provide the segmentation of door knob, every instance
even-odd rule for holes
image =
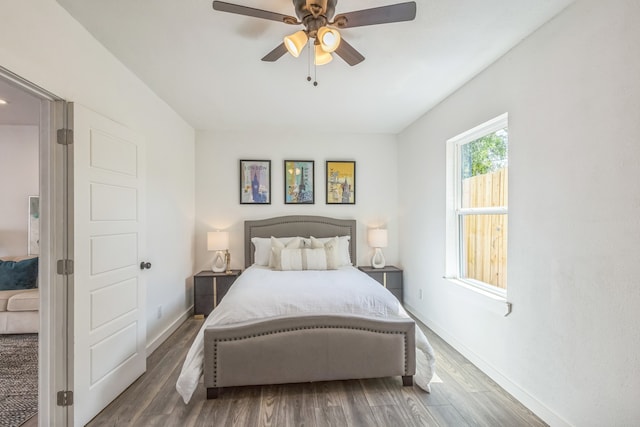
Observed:
[[[140,269],[142,270],[146,269],[150,269],[151,267],[151,263],[149,262],[141,262],[140,265]]]

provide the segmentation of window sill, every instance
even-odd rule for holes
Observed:
[[[500,313],[506,317],[511,313],[512,309],[512,304],[507,301],[506,294],[502,294],[501,292],[492,292],[485,289],[481,287],[460,279],[453,277],[442,277],[452,283],[489,299],[497,303],[499,303],[501,308]]]

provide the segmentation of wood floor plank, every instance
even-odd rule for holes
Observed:
[[[92,421],[90,427],[152,426],[159,425],[167,427],[232,426],[296,426],[313,427],[336,426],[438,426],[449,427],[514,425],[541,427],[547,425],[517,401],[438,336],[420,324],[435,350],[437,359],[436,368],[440,381],[431,384],[432,393],[427,393],[417,387],[403,387],[400,377],[376,379],[224,388],[218,399],[205,400],[206,391],[200,382],[189,404],[185,405],[175,390],[175,384],[190,344],[202,324],[202,320],[189,319],[148,358],[148,371]]]
[[[445,405],[449,405],[450,402],[447,396],[442,389],[445,387],[442,383],[436,383],[432,382],[430,385],[431,391],[427,392],[417,387],[413,387],[416,391],[416,397],[422,401],[424,405],[428,407],[432,406]]]
[[[491,390],[490,384],[485,380],[489,378],[480,372],[478,368],[466,361],[461,363],[450,357],[445,353],[443,353],[438,355],[437,364],[437,369],[440,371],[446,371],[458,383],[464,386],[464,390],[471,392],[481,392]]]
[[[281,390],[281,385],[267,385],[261,387],[260,406],[260,410],[258,420],[259,425],[267,427],[272,426],[277,426],[276,414],[279,402],[278,396]]]
[[[304,418],[302,421],[304,426],[312,426],[316,427],[320,426],[317,419],[317,410],[319,409],[317,389],[317,383],[305,383],[303,386],[303,397],[302,401]]]
[[[405,415],[401,409],[395,405],[383,405],[381,406],[375,406],[371,408],[373,414],[376,420],[375,425],[380,426],[394,426],[413,427],[417,425],[412,420],[405,417]]]
[[[440,425],[436,417],[433,415],[430,407],[424,403],[422,396],[430,394],[416,387],[402,387],[400,396],[402,399],[399,403],[404,407],[406,407],[409,412],[411,417],[418,426],[429,425]]]
[[[282,395],[283,401],[279,408],[277,416],[280,425],[284,427],[292,426],[311,425],[315,425],[315,419],[314,412],[315,406],[306,403],[305,396],[309,397],[311,388],[306,384],[289,384],[283,388],[283,393]]]
[[[259,398],[260,400],[261,391],[259,387],[239,387],[235,389],[229,389],[228,392],[231,392],[232,403],[230,409],[229,416],[231,425],[238,426],[242,426],[259,425],[259,419],[260,409],[255,403]]]
[[[450,405],[440,405],[438,406],[433,406],[429,407],[429,411],[436,423],[441,426],[445,426],[468,427],[469,425],[462,415],[458,411],[454,406]]]
[[[207,427],[220,425],[222,426],[227,425],[230,418],[229,414],[231,401],[232,401],[229,394],[220,397],[214,400],[208,400],[203,403],[202,409],[195,422],[194,425],[198,427]]]
[[[319,405],[329,407],[340,406],[341,399],[339,397],[335,392],[337,385],[336,383],[327,381],[322,382],[318,382],[317,385],[316,391],[319,402]]]
[[[394,378],[382,379],[374,379],[362,380],[364,387],[364,393],[368,403],[372,407],[389,405],[390,402],[389,389],[398,389],[402,387],[400,378],[399,377],[394,381]],[[390,388],[387,383],[389,382],[395,382]]]
[[[315,413],[315,420],[316,424],[320,427],[343,427],[348,425],[344,413],[343,408],[338,406],[327,406],[320,408],[316,408]]]
[[[171,415],[167,418],[167,422],[166,426],[171,426],[194,427],[196,423],[199,414],[202,410],[205,400],[195,399],[190,401],[188,405],[184,405],[181,400],[178,405],[173,408]]]
[[[340,382],[343,388],[344,392],[341,397],[341,404],[347,422],[349,426],[360,427],[367,427],[375,424],[375,418],[366,397],[362,381],[353,380]]]

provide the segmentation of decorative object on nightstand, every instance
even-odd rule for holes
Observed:
[[[207,232],[207,245],[208,251],[216,251],[212,264],[211,270],[214,272],[222,272],[229,269],[230,256],[228,251],[229,241],[229,233],[223,231]]]
[[[372,268],[383,268],[385,265],[385,259],[382,253],[381,248],[387,247],[388,241],[387,229],[370,229],[368,233],[368,241],[369,245],[375,249],[371,262]]]
[[[394,266],[386,266],[381,268],[377,268],[365,266],[361,266],[357,268],[367,274],[377,281],[386,288],[402,303],[403,301],[403,270],[400,269]]]
[[[197,317],[203,317],[209,315],[213,309],[217,306],[241,273],[241,270],[231,270],[231,273],[223,272],[213,272],[205,269],[194,276],[194,315]]]
[[[231,259],[229,250],[226,250],[225,255],[225,259],[226,269],[225,273],[228,275],[232,274],[231,265]]]

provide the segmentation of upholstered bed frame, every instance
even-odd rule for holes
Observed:
[[[352,315],[315,315],[311,316],[286,316],[223,326],[210,325],[204,331],[204,384],[207,390],[207,398],[216,398],[221,387],[250,385],[273,384],[402,376],[403,385],[412,385],[416,367],[415,356],[415,322],[410,319],[383,319]],[[350,252],[352,261],[356,262],[356,221],[313,216],[286,216],[245,222],[245,266],[253,265],[254,251],[251,241],[252,237],[279,237],[302,236],[328,237],[350,235]]]

